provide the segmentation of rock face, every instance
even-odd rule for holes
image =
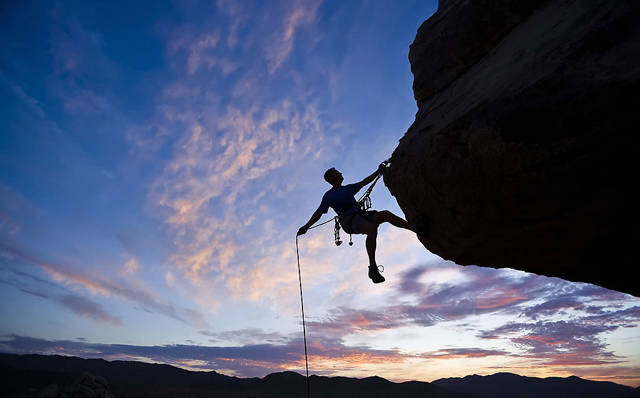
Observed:
[[[501,0],[497,1],[441,0],[438,12],[420,26],[409,55],[414,81],[414,94],[419,107],[416,118],[393,153],[392,164],[383,179],[410,221],[418,225],[420,239],[428,250],[458,264],[510,268],[577,281],[581,281],[640,296],[640,283],[631,275],[638,266],[632,258],[637,245],[635,193],[639,154],[634,137],[640,125],[640,16],[639,1],[581,0]]]

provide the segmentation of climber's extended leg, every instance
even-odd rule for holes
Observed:
[[[379,225],[385,222],[388,222],[393,225],[397,227],[409,230],[415,232],[415,227],[407,222],[407,221],[387,210],[382,210],[384,211],[379,211],[374,214],[374,221]]]

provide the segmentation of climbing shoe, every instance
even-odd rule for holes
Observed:
[[[373,282],[374,283],[381,283],[385,281],[385,279],[380,273],[377,266],[373,265],[375,266],[369,266],[368,276]]]

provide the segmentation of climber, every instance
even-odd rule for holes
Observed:
[[[300,228],[296,234],[300,235],[305,234],[310,227],[320,219],[321,215],[327,213],[330,206],[337,213],[343,229],[350,234],[366,234],[366,248],[369,259],[368,275],[374,283],[384,282],[385,278],[380,274],[375,258],[377,232],[378,226],[384,222],[388,222],[397,227],[410,230],[415,232],[415,227],[406,221],[387,210],[379,211],[372,210],[364,211],[360,209],[354,197],[363,187],[376,179],[386,166],[383,162],[376,171],[359,182],[342,186],[343,176],[337,169],[331,168],[325,172],[324,179],[333,187],[325,193],[319,206],[307,223]]]

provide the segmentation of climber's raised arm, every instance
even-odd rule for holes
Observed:
[[[302,235],[306,233],[309,228],[319,220],[322,214],[325,214],[320,210],[322,209],[317,209],[313,214],[307,223],[301,227],[300,228],[297,233],[297,235]]]
[[[384,167],[384,163],[381,163],[376,171],[361,181],[357,183],[358,187],[358,190],[362,189],[364,186],[372,182],[382,171]]]

